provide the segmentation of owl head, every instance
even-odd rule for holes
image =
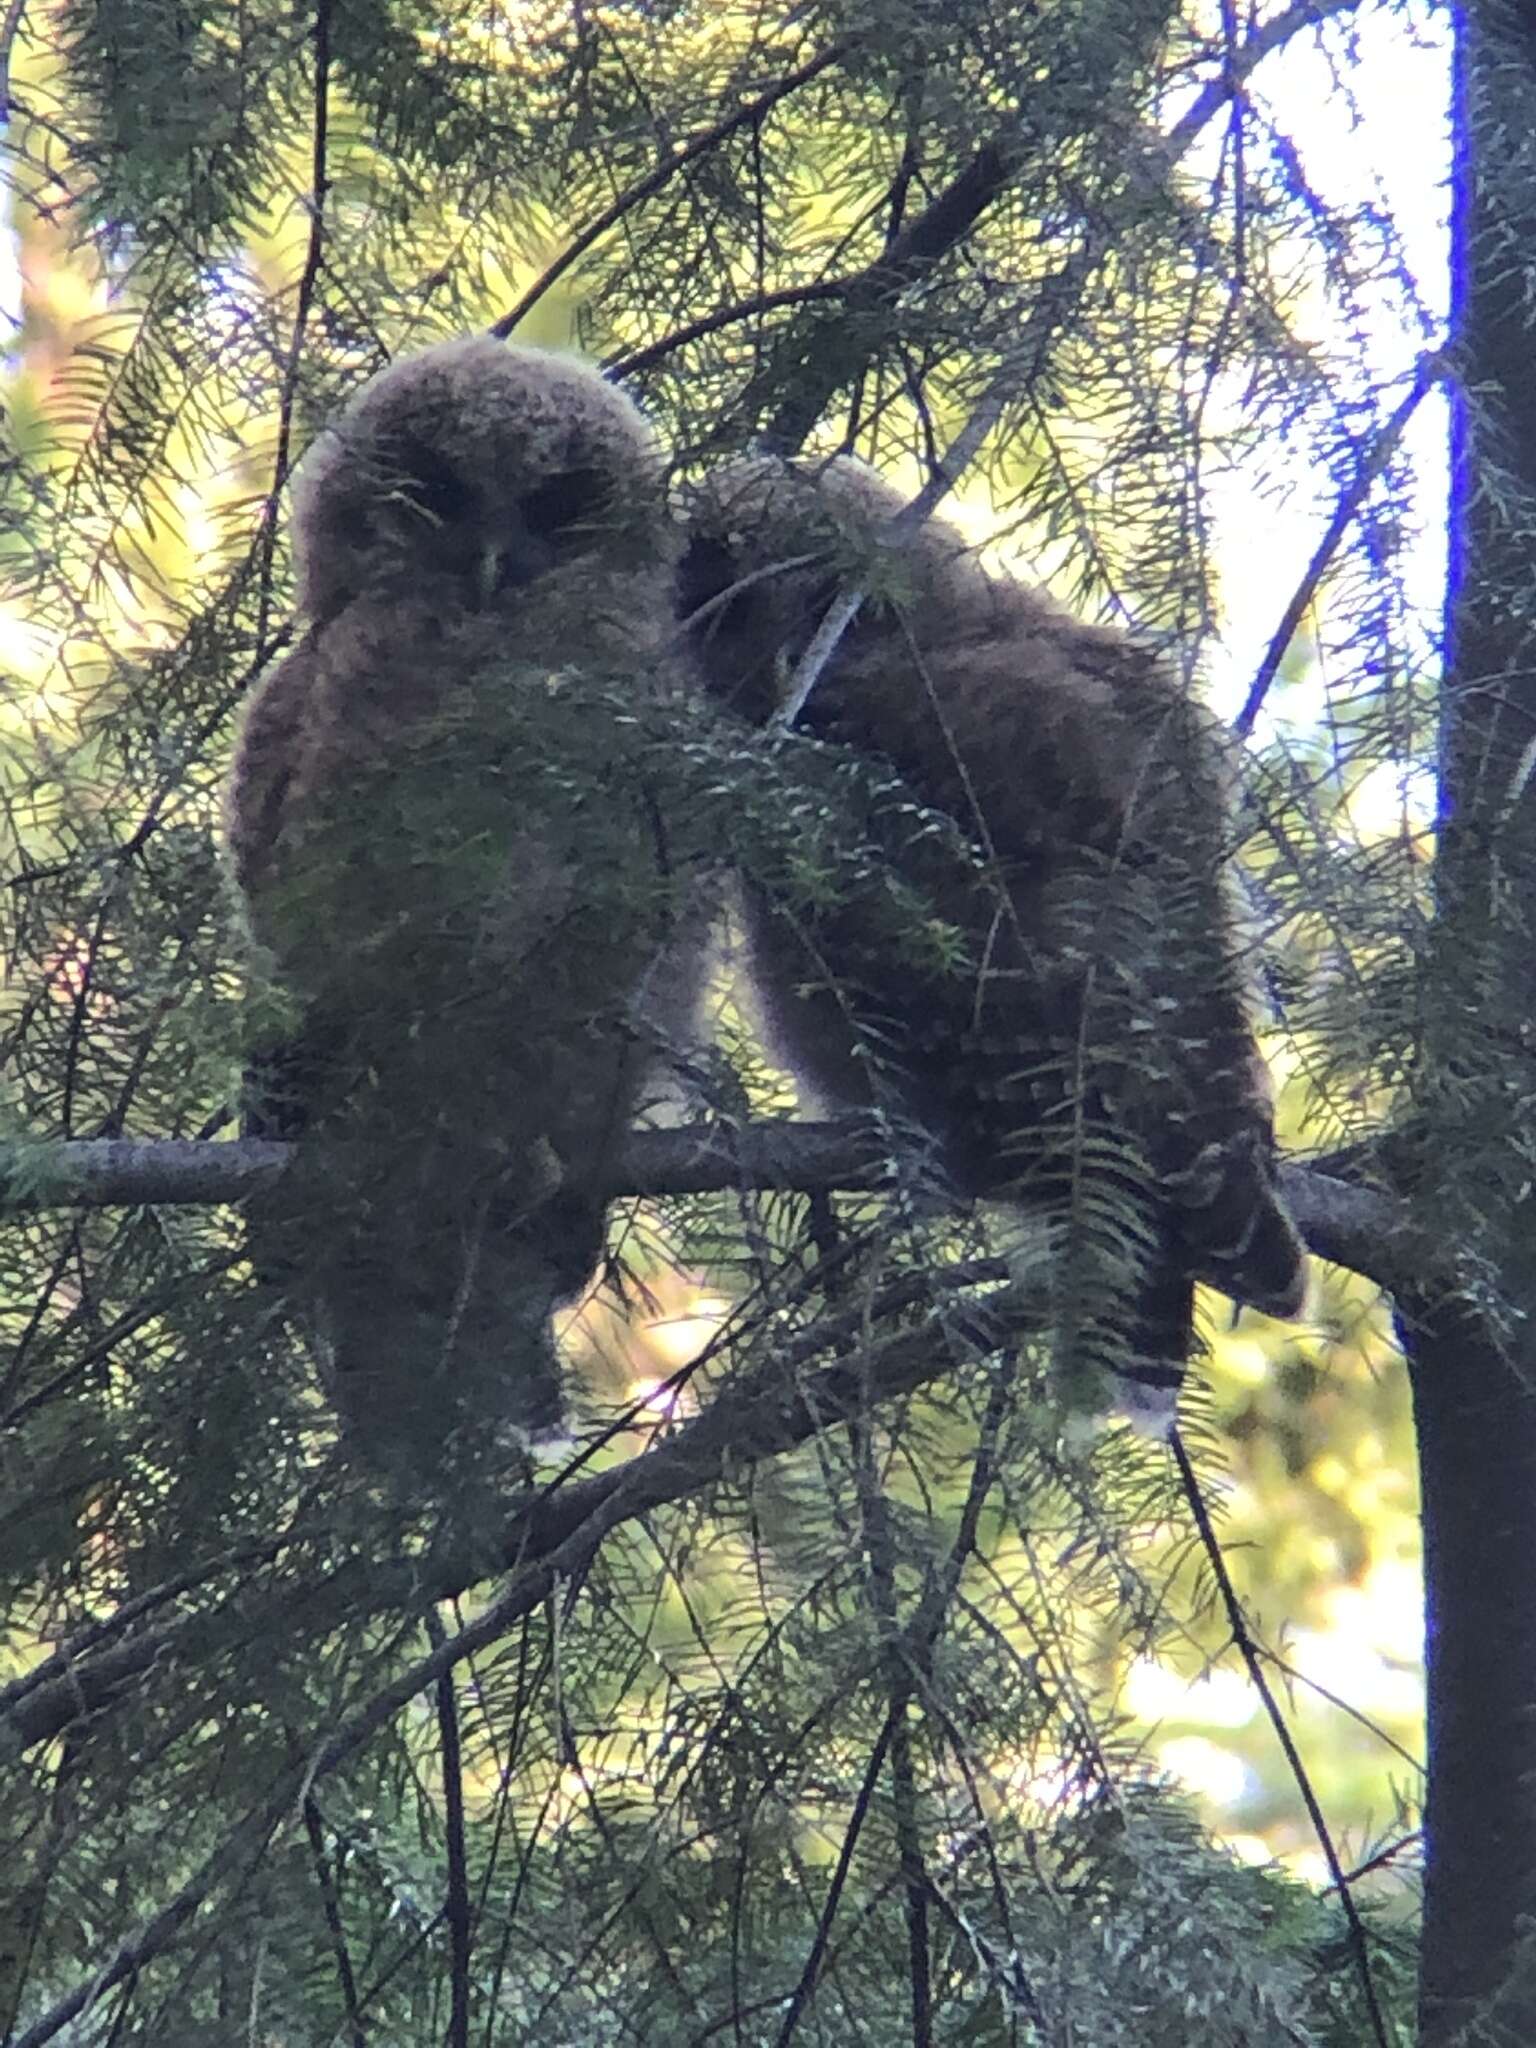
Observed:
[[[860,589],[865,601],[842,643],[849,648],[890,629],[893,606],[922,616],[927,631],[942,631],[945,618],[974,604],[987,580],[958,532],[932,518],[910,533],[891,527],[907,499],[863,461],[847,456],[790,463],[774,458],[747,456],[726,464],[682,492],[687,541],[679,572],[678,607],[710,690],[757,723],[770,715],[784,670],[802,653],[840,586]]]
[[[293,512],[300,605],[319,624],[358,598],[447,591],[471,610],[491,609],[553,573],[597,556],[606,566],[645,571],[670,567],[672,549],[660,458],[647,424],[627,397],[574,357],[474,336],[451,340],[397,361],[367,383],[312,445],[294,481]]]

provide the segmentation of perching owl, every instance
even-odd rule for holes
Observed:
[[[679,602],[707,689],[757,724],[771,718],[839,588],[865,593],[795,723],[799,731],[892,768],[916,804],[946,815],[972,844],[974,860],[946,866],[929,833],[875,824],[895,880],[912,882],[953,941],[947,962],[926,967],[871,930],[868,891],[800,890],[782,861],[771,881],[746,876],[744,920],[769,1045],[829,1104],[883,1107],[929,1134],[948,1185],[962,1198],[1006,1201],[1055,1218],[1058,1336],[1167,1409],[1193,1345],[1193,1274],[1217,1274],[1234,1298],[1281,1317],[1302,1311],[1305,1251],[1276,1191],[1271,1090],[1254,1038],[1233,884],[1229,769],[1220,730],[1152,654],[1123,634],[1079,622],[1036,587],[984,572],[951,527],[933,519],[906,536],[889,527],[902,499],[862,463],[843,457],[817,468],[744,457],[692,491]]]
[[[498,1419],[548,1429],[562,1412],[548,1317],[588,1281],[602,1250],[604,1174],[635,1107],[650,1036],[665,1025],[656,967],[672,937],[678,887],[647,717],[668,701],[675,682],[665,663],[676,547],[653,438],[631,402],[576,360],[479,337],[450,341],[393,364],[364,387],[310,450],[294,486],[294,536],[304,637],[255,690],[240,733],[227,798],[227,844],[251,926],[301,1016],[294,1041],[268,1055],[258,1128],[305,1140],[256,1239],[325,1332],[341,1413],[354,1439],[394,1468],[429,1469],[457,1438],[492,1440]]]

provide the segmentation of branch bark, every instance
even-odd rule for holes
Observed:
[[[0,1212],[24,1213],[63,1208],[242,1203],[280,1177],[293,1149],[282,1143],[248,1139],[220,1142],[177,1140],[77,1140],[0,1147]],[[878,1189],[885,1172],[883,1148],[865,1126],[851,1120],[830,1123],[764,1122],[731,1129],[711,1124],[633,1133],[613,1177],[609,1197],[665,1197],[759,1187],[801,1193]],[[1310,1249],[1395,1291],[1448,1271],[1444,1234],[1415,1228],[1409,1209],[1386,1192],[1358,1184],[1352,1154],[1349,1181],[1329,1171],[1327,1161],[1282,1166],[1282,1189]]]

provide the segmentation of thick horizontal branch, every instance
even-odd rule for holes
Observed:
[[[269,1141],[81,1140],[0,1147],[0,1207],[14,1212],[59,1208],[242,1202],[280,1177],[292,1148]],[[698,1125],[633,1134],[614,1174],[613,1196],[667,1196],[755,1188],[808,1192],[877,1189],[886,1171],[882,1143],[857,1123],[804,1123],[780,1121],[730,1128]],[[1311,1250],[1393,1289],[1416,1285],[1447,1262],[1444,1245],[1427,1249],[1403,1202],[1333,1176],[1321,1165],[1288,1164],[1281,1169],[1284,1195]]]

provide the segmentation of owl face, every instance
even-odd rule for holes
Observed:
[[[301,468],[294,490],[295,542],[302,608],[322,624],[359,596],[389,597],[429,590],[473,612],[496,608],[550,576],[600,555],[609,570],[665,568],[671,534],[662,499],[660,459],[646,424],[630,401],[575,360],[478,336],[445,343],[398,362],[371,382],[317,441]]]

